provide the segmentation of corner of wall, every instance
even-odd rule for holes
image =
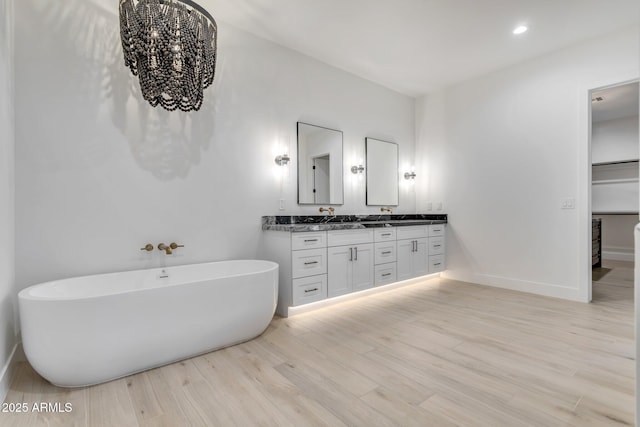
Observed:
[[[9,390],[12,381],[17,371],[17,363],[25,359],[21,343],[17,342],[14,346],[7,361],[0,371],[0,402],[4,402]]]
[[[17,292],[15,277],[15,133],[15,113],[14,30],[14,0],[0,0],[0,397],[2,401],[8,391],[15,366],[19,346],[18,341]]]

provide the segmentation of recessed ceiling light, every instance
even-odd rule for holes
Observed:
[[[513,30],[513,34],[518,35],[524,33],[528,30],[528,27],[523,25],[520,25]]]

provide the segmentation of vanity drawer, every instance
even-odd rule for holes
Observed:
[[[321,232],[313,232],[291,233],[292,246],[292,250],[296,250],[309,249],[317,248],[326,247],[326,230]]]
[[[376,265],[374,271],[374,286],[379,286],[396,282],[397,278],[397,274],[396,269],[397,264],[394,262],[391,263]]]
[[[428,237],[428,226],[424,225],[422,226],[404,226],[398,227],[396,232],[397,240],[413,239],[424,238]]]
[[[444,270],[445,262],[445,260],[444,255],[436,255],[434,256],[429,256],[429,273],[435,273],[440,272]]]
[[[391,227],[383,227],[385,228],[374,229],[374,242],[396,241],[396,229]]]
[[[431,256],[432,255],[439,255],[444,253],[445,241],[444,235],[439,237],[431,237],[428,239],[429,245],[429,250],[428,254]]]
[[[391,242],[375,243],[374,246],[374,264],[380,264],[392,262],[396,262],[396,242],[395,241]]]
[[[293,306],[296,306],[310,303],[322,300],[327,298],[327,274],[320,275],[292,280],[293,292]]]
[[[373,230],[369,229],[365,230],[336,230],[327,232],[328,234],[327,238],[328,246],[332,246],[355,245],[373,242]]]
[[[292,277],[297,278],[314,275],[323,274],[327,273],[327,251],[324,249],[314,249],[295,251],[292,252]]]
[[[446,224],[434,224],[428,226],[429,230],[429,237],[436,236],[443,236],[445,231],[445,228]]]

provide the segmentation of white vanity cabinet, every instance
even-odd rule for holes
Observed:
[[[373,234],[372,230],[342,230],[338,231],[328,231],[328,238],[327,260],[328,268],[328,297],[333,297],[373,287],[374,283],[374,255]]]
[[[293,232],[277,230],[265,230],[261,257],[279,263],[279,288],[277,313],[283,316],[289,316],[289,309],[330,298],[443,271],[445,267],[445,224],[401,226],[357,229]]]

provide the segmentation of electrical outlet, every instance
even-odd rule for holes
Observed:
[[[432,211],[433,209],[433,203],[431,202],[427,202],[426,206],[426,210],[428,211]]]
[[[281,211],[285,210],[285,200],[283,199],[279,199],[279,210]]]
[[[436,205],[436,211],[442,211],[443,209],[443,203],[441,202],[437,202]]]

